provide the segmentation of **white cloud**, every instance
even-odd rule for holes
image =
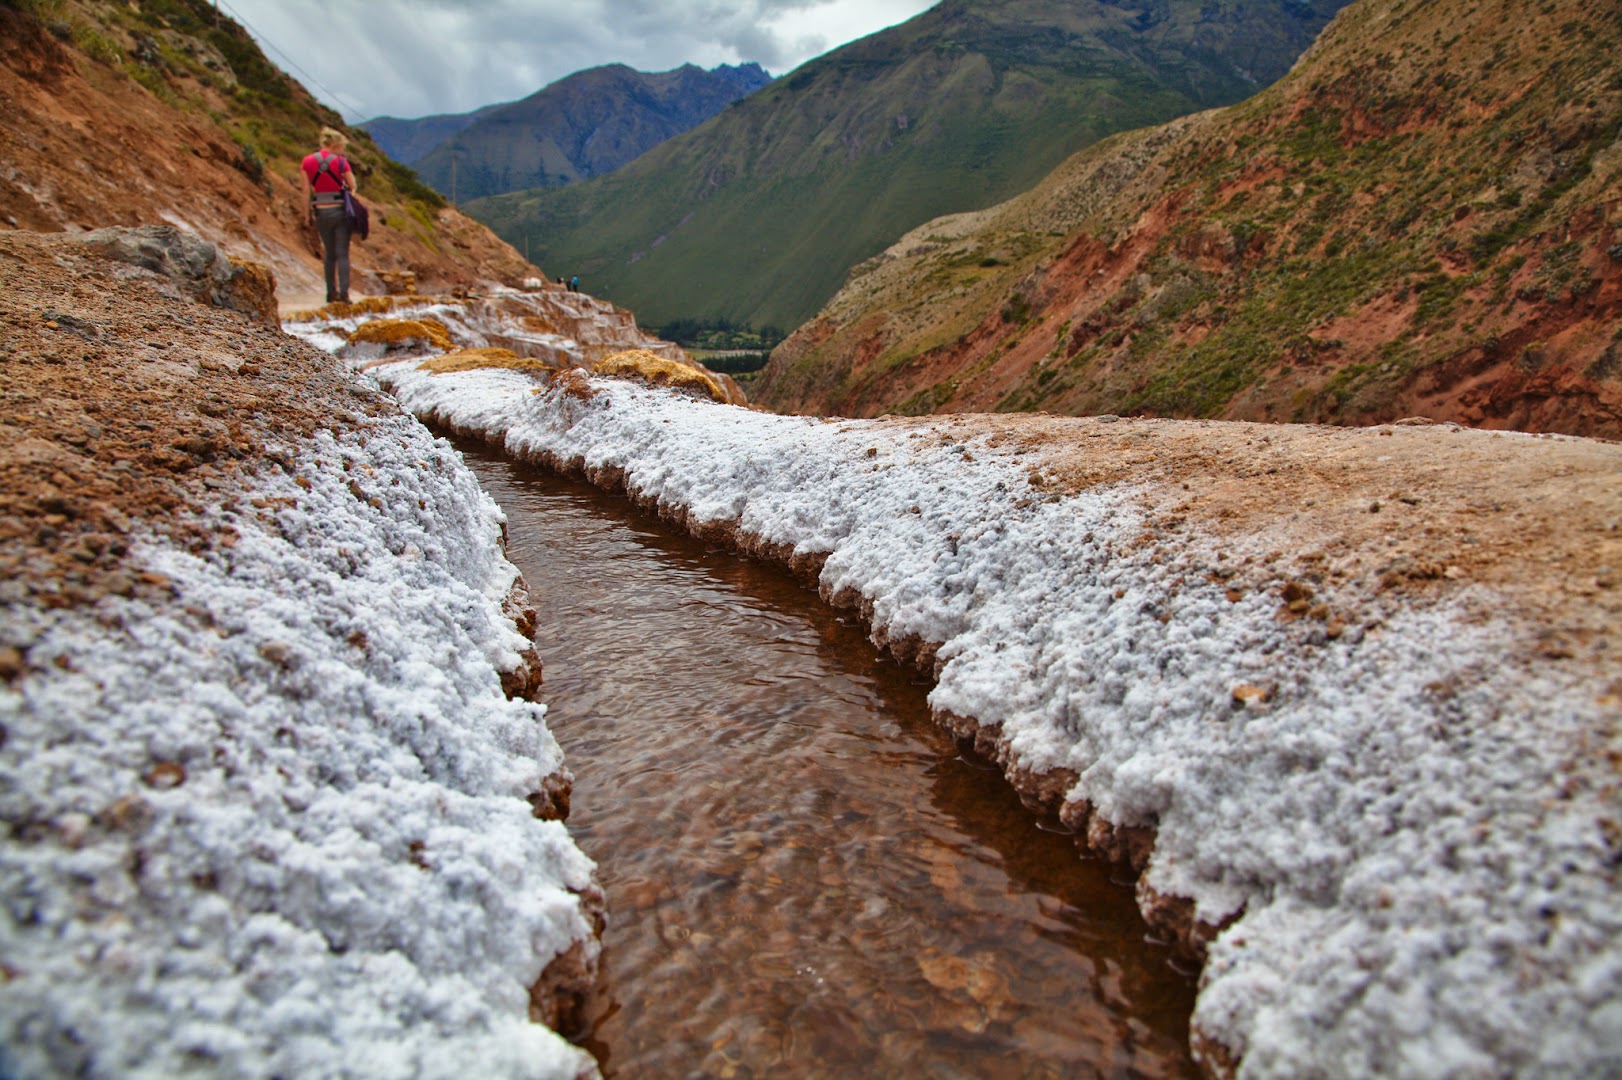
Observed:
[[[221,10],[243,22],[275,61],[352,122],[385,114],[404,117],[468,111],[486,104],[520,99],[572,72],[608,63],[624,63],[643,71],[667,70],[688,62],[704,67],[755,61],[777,76],[832,48],[910,18],[930,6],[931,0],[580,0],[566,4],[522,0],[353,0],[218,0]]]

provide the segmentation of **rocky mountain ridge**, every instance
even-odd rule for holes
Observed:
[[[411,119],[382,116],[365,121],[358,125],[369,134],[383,151],[401,164],[412,166],[430,151],[492,111],[502,108],[506,103],[496,103],[466,113],[440,114]]]
[[[478,110],[467,123],[412,159],[395,155],[437,190],[458,202],[530,188],[560,186],[611,172],[668,139],[689,130],[772,80],[758,64],[722,65],[708,71],[690,64],[662,73],[642,73],[620,63],[574,73],[521,100]],[[391,121],[390,139],[408,135],[409,121]],[[376,134],[377,121],[361,125]],[[437,128],[448,118],[430,118]]]
[[[775,352],[755,394],[775,409],[867,415],[992,409],[1364,423],[1418,414],[1475,425],[1622,437],[1622,14],[1574,3],[1363,0],[1344,11],[1284,80],[1242,104],[1119,137],[1073,157],[1030,192],[990,210],[930,221],[851,273],[841,293]]]

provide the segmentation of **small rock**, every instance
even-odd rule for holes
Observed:
[[[132,794],[123,796],[103,810],[97,816],[97,822],[112,830],[136,832],[143,831],[151,822],[154,816],[152,808],[144,799]]]
[[[1248,684],[1241,684],[1233,688],[1231,695],[1233,703],[1239,707],[1258,707],[1268,702],[1272,695],[1271,689],[1265,687]]]
[[[186,778],[186,771],[179,762],[157,762],[145,775],[144,780],[147,786],[162,790],[175,788],[184,783]]]
[[[290,645],[280,642],[268,642],[260,647],[258,651],[264,659],[284,669],[290,669],[296,666],[297,659]]]
[[[72,812],[63,815],[56,823],[58,837],[64,846],[72,850],[77,850],[83,847],[89,836],[93,822],[89,815],[77,812]]]
[[[132,596],[136,589],[136,581],[134,577],[126,573],[120,572],[114,572],[105,576],[102,580],[103,587],[111,594],[126,597]]]
[[[1293,605],[1300,602],[1310,601],[1315,595],[1314,589],[1304,582],[1292,580],[1283,585],[1282,594],[1285,603]]]

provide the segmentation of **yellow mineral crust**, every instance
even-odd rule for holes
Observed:
[[[428,360],[419,365],[419,369],[435,374],[446,374],[484,368],[495,368],[553,373],[556,366],[536,358],[519,356],[511,350],[499,347],[482,347],[466,349],[448,353]]]
[[[375,343],[391,347],[404,345],[410,342],[422,342],[440,350],[451,350],[454,344],[448,329],[441,321],[428,317],[418,319],[384,319],[374,320],[361,324],[348,338],[348,344]]]
[[[718,381],[705,372],[661,357],[647,350],[635,349],[612,354],[596,362],[592,369],[596,374],[635,379],[651,385],[698,392],[722,403],[727,403],[727,393]]]

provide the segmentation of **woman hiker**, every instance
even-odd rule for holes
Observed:
[[[305,195],[307,221],[314,224],[319,234],[324,252],[324,266],[327,303],[339,302],[348,303],[350,272],[349,250],[351,230],[343,200],[342,189],[357,190],[356,175],[342,152],[348,142],[343,134],[331,128],[323,128],[320,135],[320,150],[305,157],[302,163],[302,187]]]

